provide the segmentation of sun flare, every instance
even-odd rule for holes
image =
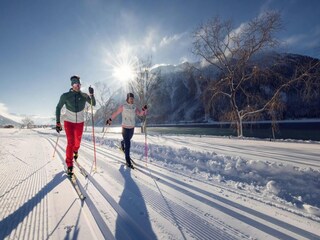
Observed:
[[[128,63],[123,63],[123,64],[116,66],[114,66],[113,72],[113,76],[117,79],[123,82],[129,81],[135,78],[135,73],[134,66]]]
[[[136,78],[137,72],[138,61],[139,63],[138,57],[134,54],[133,47],[132,47],[128,44],[122,44],[117,50],[113,49],[112,52],[108,51],[106,55],[106,61],[105,61],[111,72],[111,75],[113,79],[122,84],[126,84]]]

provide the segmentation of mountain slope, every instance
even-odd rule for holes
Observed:
[[[191,122],[203,122],[209,119],[217,121],[222,121],[221,116],[230,108],[229,99],[221,97],[217,105],[211,106],[209,103],[213,93],[207,90],[209,86],[209,82],[219,77],[219,73],[218,69],[212,66],[204,66],[200,63],[189,64],[185,63],[177,66],[164,66],[154,69],[160,71],[162,80],[161,86],[156,92],[152,100],[153,105],[150,114],[149,123],[168,123]],[[320,104],[320,94],[315,94],[312,101],[303,101],[300,91],[301,85],[297,85],[288,91],[283,92],[282,96],[285,107],[283,114],[283,119],[320,118],[320,112],[318,107]],[[276,72],[275,76],[280,76],[289,77],[303,64],[313,60],[312,58],[295,54],[281,54],[273,52],[262,54],[253,58],[251,64],[262,67],[268,65],[272,66],[276,63],[281,62],[281,68],[272,67],[272,70]],[[270,77],[263,87],[256,89],[259,91],[265,91],[274,85],[276,77]],[[246,99],[241,97],[240,100],[240,105],[245,104]],[[263,115],[261,120],[269,120]]]
[[[12,120],[1,115],[0,116],[0,126],[11,125],[16,126],[20,125],[20,124]]]

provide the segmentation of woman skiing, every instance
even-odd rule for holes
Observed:
[[[134,94],[132,93],[128,93],[127,95],[126,102],[122,105],[120,105],[116,112],[114,112],[111,116],[106,122],[107,125],[111,125],[113,119],[114,120],[121,112],[122,114],[122,133],[123,139],[121,142],[121,147],[122,149],[125,153],[125,158],[127,166],[133,169],[132,160],[130,157],[131,138],[133,137],[135,124],[135,117],[136,115],[141,116],[146,115],[147,111],[147,105],[145,105],[142,109],[142,111],[138,110],[134,104]]]

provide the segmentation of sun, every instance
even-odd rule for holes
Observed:
[[[113,70],[113,74],[112,75],[118,80],[122,82],[125,82],[130,81],[134,79],[136,74],[135,72],[134,65],[129,63],[122,63],[118,65],[114,66]]]
[[[105,62],[111,72],[111,78],[121,84],[127,84],[131,81],[135,79],[137,75],[137,71],[139,63],[139,61],[138,57],[134,54],[134,50],[133,47],[128,44],[121,44],[120,46],[115,49],[111,48],[112,51],[107,51]]]

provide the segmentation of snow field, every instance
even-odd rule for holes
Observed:
[[[319,145],[292,142],[288,143],[271,143],[263,141],[230,139],[207,137],[148,135],[148,162],[146,166],[144,152],[145,148],[144,135],[138,133],[134,135],[132,142],[132,156],[137,164],[136,170],[129,170],[123,165],[124,159],[123,153],[116,149],[122,134],[107,133],[102,140],[102,133],[96,133],[97,147],[97,172],[92,172],[93,154],[93,147],[90,133],[85,132],[79,153],[79,162],[91,175],[86,179],[75,169],[81,188],[87,197],[82,203],[63,173],[66,140],[63,133],[60,137],[54,162],[51,160],[57,134],[52,130],[38,129],[34,131],[25,130],[6,132],[0,131],[0,156],[1,172],[12,178],[0,179],[0,201],[4,201],[25,182],[37,175],[37,179],[25,186],[25,190],[37,196],[30,210],[34,220],[24,227],[9,224],[10,213],[20,217],[19,224],[27,221],[25,198],[11,198],[9,203],[18,205],[0,216],[0,225],[8,229],[2,236],[18,237],[27,230],[29,239],[53,238],[102,239],[186,239],[320,239],[320,222],[316,198],[319,175],[318,161],[319,155]],[[18,165],[21,176],[9,174]],[[37,211],[35,206],[39,205],[43,199],[47,199]],[[0,208],[7,208],[11,205],[7,202]],[[29,171],[25,164],[33,165]],[[11,159],[12,165],[8,164],[6,159]]]

